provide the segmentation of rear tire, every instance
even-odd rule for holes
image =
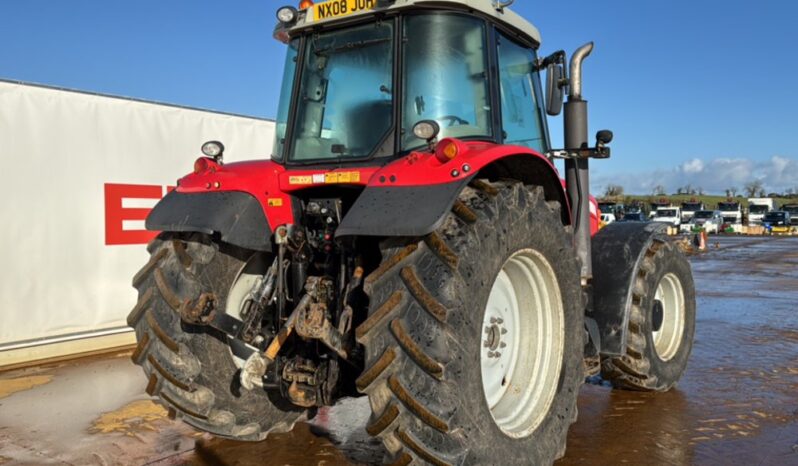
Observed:
[[[180,321],[179,308],[184,302],[195,303],[203,293],[213,293],[217,299],[217,309],[224,310],[229,291],[253,253],[233,246],[213,242],[204,234],[183,235],[162,233],[147,247],[151,254],[150,260],[134,277],[133,284],[139,291],[138,302],[128,317],[128,324],[135,329],[138,345],[132,356],[133,362],[141,366],[148,380],[146,391],[169,409],[170,416],[180,418],[195,428],[223,437],[239,440],[262,440],[271,432],[287,432],[305,415],[305,411],[264,390],[243,391],[238,382],[238,370],[225,335],[209,327],[191,325]]]
[[[633,278],[632,301],[629,317],[626,353],[620,357],[607,358],[602,363],[602,378],[611,381],[615,388],[643,391],[667,391],[676,384],[685,370],[692,348],[695,326],[695,291],[690,265],[686,258],[666,238],[655,238],[645,252],[638,274]]]
[[[583,307],[578,265],[570,236],[562,227],[558,203],[545,201],[542,190],[513,182],[489,183],[478,180],[464,190],[440,228],[419,241],[390,239],[383,243],[383,262],[365,281],[365,289],[370,298],[369,317],[356,330],[356,336],[366,349],[366,368],[357,381],[358,390],[368,394],[373,414],[366,431],[382,440],[394,464],[548,464],[564,454],[567,429],[576,418],[576,398],[583,379]],[[491,297],[501,270],[512,275],[513,261],[536,262],[545,276],[550,286],[533,297],[548,295],[558,312],[546,314],[548,306],[519,306],[544,321],[543,314],[551,316],[549,328],[557,338],[543,334],[532,347],[521,349],[518,367],[531,360],[559,368],[555,374],[541,368],[543,385],[515,377],[524,370],[508,371],[505,391],[520,400],[521,415],[504,409],[513,398],[500,398],[491,410],[487,400],[495,393],[489,389],[490,370],[485,371],[484,350],[508,351],[513,345],[500,346],[496,336],[505,334],[485,326],[497,304]],[[523,394],[535,392],[548,402],[523,404]],[[514,287],[523,287],[521,282],[510,280]],[[536,410],[544,415],[523,414]],[[534,371],[525,373],[534,379]],[[526,390],[533,385],[540,390]]]

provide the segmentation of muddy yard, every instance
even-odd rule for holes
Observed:
[[[596,380],[584,386],[579,399],[579,419],[570,432],[566,455],[557,465],[671,464],[728,465],[733,464],[798,465],[798,238],[710,238],[710,252],[691,258],[698,292],[698,318],[695,345],[686,374],[676,389],[664,394],[613,391]],[[144,392],[145,379],[124,353],[58,365],[0,373],[0,464],[29,464],[282,465],[339,465],[380,463],[383,454],[380,445],[369,439],[363,429],[369,414],[366,398],[349,399],[330,409],[322,409],[310,424],[299,424],[293,431],[256,444],[215,439],[169,420],[165,410],[148,400]]]

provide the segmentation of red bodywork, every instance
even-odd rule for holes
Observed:
[[[444,139],[438,143],[438,148],[449,142],[457,144],[458,152],[454,159],[443,162],[432,151],[415,151],[384,166],[305,169],[286,167],[270,160],[241,162],[218,166],[212,159],[200,158],[195,165],[195,172],[180,179],[176,191],[184,193],[199,193],[215,191],[241,191],[253,195],[260,203],[272,228],[280,225],[295,223],[289,193],[311,187],[330,185],[357,185],[371,187],[425,186],[449,183],[472,175],[493,162],[509,156],[528,156],[544,161],[551,170],[553,175],[559,177],[556,167],[544,156],[526,147],[482,142],[469,142],[451,139]],[[598,231],[598,211],[595,199],[591,195],[591,233]]]

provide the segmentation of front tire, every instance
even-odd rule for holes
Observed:
[[[602,363],[602,377],[610,381],[617,388],[644,391],[667,391],[677,383],[686,368],[693,342],[696,310],[694,284],[689,262],[665,237],[655,237],[644,252],[640,268],[636,276],[629,278],[634,281],[632,288],[632,304],[630,308],[626,352],[622,356],[607,358]]]
[[[513,182],[489,183],[478,180],[464,190],[441,227],[421,240],[387,240],[383,245],[383,263],[366,279],[365,289],[370,298],[369,318],[356,329],[356,336],[366,349],[366,368],[356,383],[359,390],[368,394],[373,414],[366,431],[382,440],[394,464],[548,464],[564,454],[567,429],[576,418],[576,398],[583,379],[583,308],[578,266],[570,236],[560,223],[559,204],[545,201],[542,190]]]
[[[162,233],[147,247],[151,254],[150,261],[134,276],[133,285],[139,292],[138,302],[128,317],[128,324],[135,329],[138,345],[132,356],[133,362],[141,366],[148,380],[146,391],[168,408],[171,417],[178,417],[195,428],[223,437],[239,440],[262,440],[271,432],[287,432],[305,415],[305,411],[264,390],[243,391],[238,382],[238,367],[227,336],[209,327],[191,325],[180,321],[179,308],[186,302],[194,304],[205,294],[213,294],[217,302],[217,309],[225,309],[231,291],[253,259],[253,253],[230,245],[213,242],[207,235]]]

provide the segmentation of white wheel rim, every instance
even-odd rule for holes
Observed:
[[[530,435],[546,417],[556,393],[560,375],[565,342],[564,327],[564,311],[557,278],[550,264],[538,251],[525,249],[514,253],[504,264],[491,289],[484,316],[480,344],[480,358],[483,392],[494,422],[508,437],[521,438]]]
[[[672,273],[664,275],[658,284],[652,310],[652,333],[655,350],[661,360],[667,361],[674,357],[678,350],[684,333],[685,317],[685,304],[683,287],[677,276]],[[661,316],[657,315],[661,312]]]
[[[225,307],[225,313],[242,321],[242,313],[245,302],[256,285],[258,285],[264,276],[265,266],[260,256],[253,256],[242,269],[235,280],[228,294],[227,301]],[[253,346],[247,344],[228,335],[228,345],[235,364],[238,368],[242,368],[245,360],[252,353],[258,349]]]

